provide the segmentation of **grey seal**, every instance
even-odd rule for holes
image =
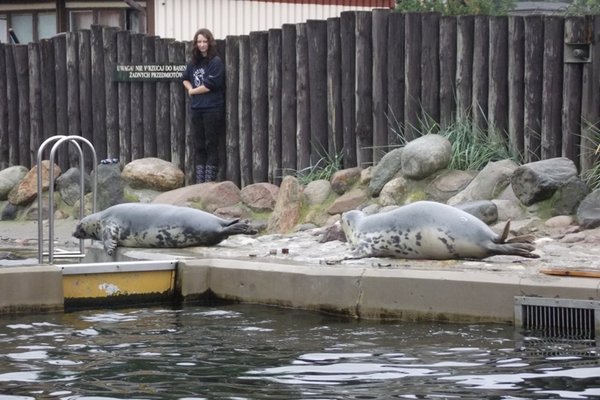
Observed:
[[[345,258],[382,257],[443,260],[450,259],[480,259],[495,255],[514,255],[529,258],[539,258],[538,254],[532,253],[535,249],[532,235],[518,236],[507,240],[510,228],[510,220],[505,226],[503,233],[499,235],[494,232],[483,222],[469,213],[445,204],[429,201],[420,201],[403,206],[391,211],[367,216],[361,211],[354,210],[344,213],[341,220],[342,228],[353,250],[350,256]]]
[[[130,203],[126,203],[113,206],[99,212],[84,217],[77,225],[73,236],[79,239],[90,239],[102,241],[104,248],[109,255],[114,254],[117,246],[132,247],[161,248],[180,248],[194,246],[212,246],[219,243],[231,235],[242,234],[254,234],[258,232],[248,224],[237,219],[227,220],[197,209],[164,204]]]

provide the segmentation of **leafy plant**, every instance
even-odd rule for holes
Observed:
[[[573,0],[573,2],[568,6],[566,10],[566,14],[573,15],[596,15],[600,14],[600,0]]]
[[[592,143],[589,146],[594,150],[595,160],[592,167],[582,172],[581,176],[591,190],[593,191],[600,188],[600,123],[595,125],[591,125],[590,127],[592,134],[590,138]]]
[[[509,11],[513,9],[517,0],[397,0],[395,10],[401,12],[438,12],[444,15],[507,15]],[[579,0],[582,1],[599,1],[597,0]]]
[[[315,164],[294,172],[300,184],[305,185],[313,181],[322,179],[329,180],[333,174],[342,168],[342,161],[343,159],[341,151],[337,153],[331,154],[321,147],[321,150],[316,150],[313,145],[313,150],[317,151],[320,158]]]

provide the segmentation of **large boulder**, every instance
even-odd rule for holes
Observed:
[[[68,170],[56,179],[56,190],[60,193],[62,201],[71,206],[75,205],[81,196],[81,176],[80,169],[73,167]],[[84,174],[84,194],[91,190],[90,179],[89,175]]]
[[[290,232],[299,221],[302,202],[302,187],[295,177],[289,175],[284,177],[280,186],[279,193],[274,210],[269,219],[267,229],[269,232],[278,233],[285,233]]]
[[[119,164],[100,164],[97,168],[97,210],[103,210],[114,205],[125,202],[124,193],[125,182],[122,177]]]
[[[530,163],[517,167],[511,177],[511,184],[514,192],[518,199],[524,204],[528,206],[540,201],[548,199],[553,196],[556,190],[578,174],[575,164],[569,158],[560,157]]]
[[[385,184],[389,182],[401,169],[401,164],[403,148],[398,148],[386,153],[376,166],[373,168],[372,177],[369,183],[368,190],[369,196],[378,197]]]
[[[441,135],[433,134],[429,134],[418,138],[408,143],[404,148],[401,159],[401,168],[403,176],[417,180],[425,178],[437,171],[446,168],[450,163],[452,156],[452,146],[449,140]]]
[[[355,184],[359,181],[361,174],[361,168],[357,167],[337,171],[332,175],[331,180],[331,187],[334,192],[341,195],[351,188]]]
[[[577,210],[577,220],[579,225],[584,229],[592,229],[600,227],[600,189],[596,189],[595,191],[586,196],[580,204]]]
[[[311,206],[323,204],[328,198],[332,192],[331,184],[329,180],[319,179],[321,180],[310,181],[306,186],[303,191],[304,198],[305,198],[308,205]]]
[[[21,182],[12,189],[9,194],[8,197],[9,202],[15,205],[26,205],[33,201],[37,196],[37,180],[38,182],[37,166],[35,166],[30,170],[29,170]],[[44,160],[41,165],[42,181],[42,191],[48,190],[50,184],[49,180],[50,164],[49,160]],[[54,164],[53,167],[54,178],[60,177],[61,170],[58,165]]]
[[[361,205],[367,202],[368,198],[367,194],[363,189],[359,188],[355,188],[336,199],[327,210],[327,213],[331,215],[339,214],[356,208]]]
[[[123,177],[132,188],[139,189],[145,188],[160,191],[167,191],[179,188],[184,185],[184,173],[172,163],[158,158],[149,157],[151,158],[144,158],[132,161],[125,166],[122,173]]]
[[[244,187],[241,191],[240,195],[241,197],[241,201],[253,211],[262,212],[269,212],[273,211],[278,194],[279,187],[270,183],[256,183]]]
[[[25,177],[28,172],[27,168],[23,166],[13,166],[0,171],[0,201],[8,199],[8,195],[13,188]]]
[[[203,186],[203,190],[198,192],[198,196],[194,200],[199,202],[202,209],[211,213],[220,208],[233,206],[241,202],[241,191],[232,181],[225,181],[223,182],[218,182]]]
[[[516,163],[511,160],[502,160],[495,162],[489,162],[474,178],[465,189],[449,199],[447,203],[452,205],[479,200],[491,200],[497,197],[510,183],[511,176],[518,167]]]

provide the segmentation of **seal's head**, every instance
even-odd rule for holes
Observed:
[[[74,232],[73,231],[73,236],[78,239],[86,239],[101,240],[101,225],[98,219],[94,215],[90,215],[82,219],[77,225]]]
[[[342,230],[343,230],[347,240],[352,246],[356,245],[357,241],[357,225],[360,220],[364,217],[364,212],[356,210],[352,210],[342,214],[341,220]]]

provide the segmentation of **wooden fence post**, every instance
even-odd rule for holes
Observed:
[[[405,17],[403,13],[391,12],[388,17],[388,36],[387,40],[388,44],[387,65],[387,100],[387,107],[385,111],[388,122],[388,143],[393,146],[400,145],[404,127],[405,79],[405,67],[404,63],[405,55]]]
[[[489,21],[487,16],[476,16],[474,20],[473,59],[473,67],[472,110],[473,128],[481,132],[487,132],[488,100],[488,87],[489,67],[488,63],[489,57]]]
[[[388,44],[388,18],[391,11],[387,9],[376,9],[372,11],[372,40],[373,44],[372,85],[372,111],[373,141],[373,151],[372,156],[375,163],[379,162],[382,157],[388,150],[388,126],[386,116],[388,102],[387,95],[388,83],[387,70]]]
[[[164,80],[156,82],[156,133],[156,156],[162,160],[171,161],[171,145],[170,126],[171,120],[170,105],[169,82]],[[168,43],[172,40],[166,39],[155,38],[155,58],[157,63],[162,64],[168,64]]]
[[[93,132],[94,144],[98,159],[103,159],[107,157],[106,117],[106,97],[104,63],[104,50],[102,34],[102,27],[98,25],[92,25],[91,30],[91,88],[92,100],[91,98],[92,110]]]
[[[600,139],[599,135],[600,127],[600,16],[589,16],[586,22],[586,40],[592,45],[592,57],[591,62],[584,65],[582,86],[583,90],[582,99],[582,113],[580,169],[582,171],[586,171],[600,161],[600,151],[598,147]]]
[[[355,94],[356,98],[356,122],[357,158],[358,166],[363,167],[371,165],[373,160],[373,123],[372,76],[373,72],[372,53],[372,20],[370,12],[362,11],[356,12],[356,90]]]
[[[156,82],[150,81],[144,81],[142,86],[143,98],[142,104],[143,126],[143,151],[144,157],[155,157],[157,151],[156,128]],[[155,63],[155,37],[151,36],[144,36],[142,43],[142,57],[143,63],[147,65]]]
[[[500,138],[508,141],[508,36],[508,21],[507,17],[489,17],[489,64],[488,95],[488,122],[490,130],[488,134],[492,135],[496,131]]]
[[[9,141],[8,126],[8,109],[6,64],[5,45],[0,42],[0,104],[5,104],[7,108],[0,109],[0,170],[7,168],[9,165],[9,149],[11,145]]]
[[[250,40],[248,35],[240,35],[239,52],[240,65],[239,72],[239,127],[240,168],[241,172],[241,186],[243,187],[253,183],[252,138],[251,91],[250,64]]]
[[[49,39],[44,39],[40,41],[41,65],[46,67],[41,68],[41,91],[42,113],[42,134],[40,138],[42,142],[46,139],[57,134],[56,121],[56,79],[55,68],[59,67],[55,59],[55,55],[53,46],[54,42]],[[68,166],[67,151],[61,151],[59,154],[58,162],[64,172]],[[47,66],[55,66],[50,68]],[[38,149],[36,148],[36,155]],[[64,62],[61,64],[64,66]]]
[[[310,162],[312,166],[321,165],[320,160],[327,157],[327,153],[329,148],[327,135],[328,131],[327,108],[327,22],[323,20],[310,20],[306,21],[308,52],[309,97],[310,129]]]
[[[80,90],[80,60],[79,39],[82,35],[77,32],[67,32],[63,49],[63,43],[57,41],[55,51],[55,59],[57,62],[57,83],[64,72],[67,85],[57,85],[57,128],[65,127],[65,130],[59,130],[59,134],[79,135],[83,136],[87,139],[91,139],[91,131],[82,132]],[[71,166],[79,165],[79,154],[73,146],[69,146],[69,161]],[[88,172],[92,167],[92,158],[86,158],[84,163],[84,167]],[[64,71],[61,65],[64,56]]]
[[[195,167],[192,165],[187,165],[186,152],[185,148],[188,144],[186,141],[186,116],[188,113],[186,109],[186,101],[187,95],[181,82],[179,81],[171,81],[170,86],[171,122],[170,130],[171,154],[171,162],[185,173],[187,183],[194,181],[192,177],[195,172],[193,171]],[[185,64],[185,44],[180,42],[169,42],[168,47],[168,55],[169,63],[178,64]],[[133,56],[133,47],[132,49],[132,58]]]
[[[92,117],[93,112],[92,105],[92,86],[91,81],[92,77],[91,68],[91,53],[90,30],[79,30],[77,39],[78,53],[76,56],[78,63],[78,71],[77,75],[79,82],[79,107],[80,129],[81,135],[88,140],[94,145],[96,152],[98,152],[98,144],[94,141]],[[97,167],[92,164],[92,158],[86,158],[86,170],[90,170]],[[74,118],[78,118],[77,114],[70,114],[69,119]],[[72,153],[73,157],[76,154]]]
[[[308,60],[308,47],[306,29],[306,23],[296,24],[296,96],[297,103],[296,108],[297,116],[296,120],[297,124],[296,142],[297,156],[297,163],[296,170],[299,171],[310,166],[310,113],[309,109],[310,105],[309,79]]]
[[[474,16],[457,16],[457,56],[456,79],[456,88],[457,118],[463,118],[471,116],[472,94],[473,58],[474,44],[473,40],[474,32]]]
[[[342,155],[343,143],[343,113],[342,102],[341,65],[341,51],[340,22],[340,18],[329,18],[327,21],[327,108],[328,114],[327,118],[328,124],[328,153],[332,156],[339,157]]]
[[[561,121],[563,74],[564,18],[556,16],[546,16],[544,19],[544,39],[543,64],[542,111],[541,136],[541,159],[547,159],[561,156],[562,125]]]
[[[341,13],[340,21],[341,61],[342,107],[345,111],[342,115],[343,125],[343,162],[345,168],[353,167],[357,166],[357,147],[355,132],[356,126],[355,111],[355,86],[356,78],[355,74],[356,62],[356,40],[355,36],[356,24],[356,12],[352,11],[346,11]]]
[[[28,58],[28,46],[24,44],[19,44],[14,47],[15,52],[14,54],[16,74],[17,79],[19,128],[18,127],[19,142],[18,150],[20,164],[30,168],[32,164],[33,155],[30,152],[31,129],[30,120],[29,87]]]
[[[512,16],[509,19],[508,69],[508,131],[509,145],[513,153],[520,154],[524,161],[524,73],[524,17]]]
[[[103,27],[102,32],[102,37],[104,57],[104,68],[106,107],[106,134],[107,156],[111,158],[120,158],[119,135],[118,130],[119,124],[118,91],[117,84],[113,79],[113,73],[116,67],[117,57],[116,28]]]
[[[28,49],[28,74],[29,89],[30,125],[30,153],[31,165],[35,165],[37,158],[37,151],[41,143],[43,134],[42,115],[41,86],[42,86],[40,58],[40,47],[38,42],[32,42],[27,45]]]
[[[144,157],[144,144],[143,121],[143,82],[130,82],[130,104],[131,126],[131,160],[135,160]],[[133,34],[130,36],[131,44],[131,64],[141,65],[143,61],[143,34]],[[183,164],[177,166],[183,170]],[[186,114],[180,114],[179,117],[182,118]],[[183,161],[183,157],[179,160]]]
[[[420,68],[421,72],[421,119],[437,123],[440,121],[440,56],[439,52],[440,40],[440,15],[437,13],[424,13],[421,17],[421,64]]]
[[[268,62],[268,32],[264,31],[250,32],[250,79],[251,101],[253,166],[252,170],[253,183],[267,181],[268,177],[268,104],[267,100],[268,90],[268,71],[264,64]]]
[[[282,123],[281,115],[282,109],[282,60],[281,56],[282,52],[282,33],[281,29],[270,29],[268,33],[268,181],[278,185],[281,181]]]
[[[297,166],[296,133],[297,127],[296,120],[297,116],[296,111],[296,104],[297,100],[296,89],[296,26],[293,24],[284,24],[282,27],[282,48],[281,52],[282,62],[282,106],[281,110],[282,128],[282,134],[281,177],[291,173],[296,170]]]
[[[131,114],[131,86],[130,82],[118,82],[118,106],[119,110],[118,125],[119,145],[120,149],[119,158],[123,164],[131,162],[131,123],[132,119]],[[122,30],[117,32],[117,63],[122,65],[131,63],[131,35],[129,31]]]
[[[19,160],[19,113],[17,75],[15,64],[15,45],[5,46],[6,74],[7,100],[8,140],[11,145],[9,149],[9,165],[20,165]]]
[[[541,103],[542,87],[543,55],[543,17],[538,15],[525,16],[525,23],[524,27],[525,37],[524,80],[524,156],[526,162],[536,161],[540,159],[541,127],[542,101]]]
[[[235,36],[227,36],[226,41],[226,87],[226,149],[226,179],[231,181],[241,187],[240,164],[240,126],[238,100],[239,94],[240,68],[240,58],[239,37]]]
[[[421,20],[421,15],[418,13],[405,13],[405,115],[404,136],[407,142],[417,138],[420,134],[421,123],[420,119],[422,114],[421,91],[421,47],[422,43]]]
[[[448,126],[455,120],[456,114],[456,103],[457,45],[457,21],[456,17],[443,16],[440,20],[440,51],[439,55],[440,65],[440,125],[443,129]]]

